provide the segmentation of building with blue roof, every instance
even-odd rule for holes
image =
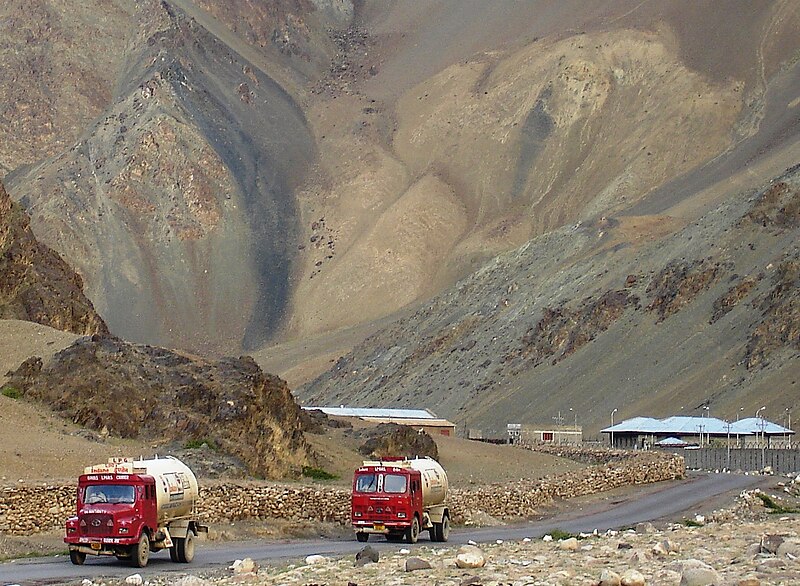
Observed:
[[[664,419],[658,419],[647,417],[635,417],[601,430],[601,433],[608,434],[610,443],[615,447],[626,449],[645,449],[658,445],[664,445],[663,440],[671,439],[666,445],[674,444],[673,440],[678,440],[692,446],[706,446],[714,443],[739,447],[789,447],[794,431],[762,418],[748,418],[730,422],[711,417],[672,416]]]

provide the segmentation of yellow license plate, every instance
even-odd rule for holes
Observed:
[[[374,524],[374,530],[378,531],[382,531],[385,530],[385,526],[382,524]]]
[[[90,545],[90,547],[94,550],[100,550],[102,546],[102,544],[98,542],[92,542]]]

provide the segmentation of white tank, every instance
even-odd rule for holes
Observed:
[[[422,480],[423,500],[423,507],[427,507],[440,504],[446,499],[449,488],[447,476],[443,468],[436,460],[428,457],[408,460],[410,468],[420,471]]]
[[[85,469],[85,474],[108,472],[118,474],[128,474],[151,475],[155,480],[156,498],[159,524],[179,517],[191,515],[200,490],[196,478],[190,468],[176,458],[170,456],[162,458],[156,458],[145,460],[134,460],[127,458],[110,458],[108,464],[89,467]]]

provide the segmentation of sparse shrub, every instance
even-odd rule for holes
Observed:
[[[339,476],[334,474],[328,473],[327,471],[317,468],[309,466],[304,466],[302,469],[302,475],[305,477],[311,478],[315,480],[335,480],[339,478]]]
[[[2,395],[9,398],[14,399],[18,399],[22,397],[22,392],[18,389],[10,385],[5,385],[2,389]]]
[[[577,539],[581,539],[580,535],[575,535],[561,529],[557,528],[547,532],[552,537],[554,541],[559,541],[569,539],[574,537]]]
[[[762,492],[759,492],[755,494],[762,502],[766,508],[768,508],[770,513],[780,514],[795,513],[800,512],[800,509],[797,509],[785,507],[778,503],[770,496]]]
[[[702,527],[703,523],[693,519],[684,519],[682,522],[684,526],[689,527]]]
[[[184,449],[199,449],[205,446],[214,451],[217,449],[216,444],[212,440],[204,438],[187,441],[184,445]]]

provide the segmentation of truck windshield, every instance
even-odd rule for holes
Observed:
[[[135,502],[135,490],[134,486],[128,485],[91,485],[86,487],[85,491],[84,500],[85,504],[110,503],[118,503],[131,504]]]
[[[377,474],[363,474],[357,476],[356,485],[356,492],[377,492]]]
[[[404,493],[406,490],[406,476],[398,474],[385,474],[384,479],[383,488],[385,493]]]

